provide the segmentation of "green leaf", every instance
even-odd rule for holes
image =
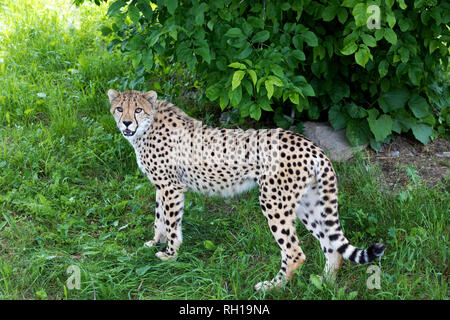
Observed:
[[[309,46],[314,47],[318,46],[318,39],[316,35],[311,31],[306,31],[301,34],[301,37]]]
[[[393,45],[395,45],[397,42],[397,36],[395,32],[391,29],[385,29],[384,37],[387,41]]]
[[[222,89],[220,94],[219,103],[220,107],[222,111],[228,106],[229,101],[229,97],[227,91]]]
[[[284,72],[284,68],[277,64],[273,64],[271,67],[272,70],[271,70],[273,74],[274,74],[278,77],[280,77],[284,78],[285,76]]]
[[[358,48],[357,44],[354,42],[350,43],[348,43],[341,51],[342,54],[345,55],[350,55],[354,53]]]
[[[348,13],[347,9],[343,8],[339,8],[338,11],[337,16],[338,14],[338,19],[341,24],[344,24],[348,17]]]
[[[388,24],[391,29],[395,26],[396,22],[396,18],[393,12],[392,11],[388,11],[386,14],[386,20]]]
[[[263,29],[264,27],[264,23],[262,19],[262,18],[257,17],[253,16],[249,16],[247,19],[248,23],[252,26],[257,29]]]
[[[209,65],[211,60],[210,49],[207,43],[205,42],[202,46],[195,49],[195,53],[201,56],[206,63]]]
[[[327,6],[322,12],[322,19],[325,21],[329,21],[333,20],[338,12],[338,9],[339,7],[331,5],[329,6]]]
[[[111,4],[108,9],[107,14],[108,16],[112,17],[116,15],[120,12],[120,9],[126,5],[126,2],[123,0],[119,0],[112,3]]]
[[[352,118],[357,119],[361,119],[367,116],[367,111],[363,108],[357,105],[353,102],[349,102],[345,107],[345,109],[348,115]]]
[[[225,34],[225,36],[232,38],[237,38],[242,37],[245,35],[241,32],[243,31],[239,28],[230,28]]]
[[[408,30],[410,27],[409,19],[401,18],[398,23],[399,26],[401,31],[404,32],[408,31]]]
[[[329,110],[328,115],[328,119],[331,125],[334,129],[335,130],[339,130],[345,128],[348,120],[350,120],[350,118],[345,111],[342,110],[341,106],[337,105],[333,105]]]
[[[245,42],[245,46],[243,50],[235,57],[240,60],[241,60],[245,59],[250,56],[253,51],[251,44],[246,41]]]
[[[281,9],[284,11],[286,11],[290,9],[291,7],[291,5],[287,2],[285,2],[281,5]]]
[[[297,60],[301,61],[305,61],[306,59],[306,57],[303,51],[299,50],[294,50],[290,52]]]
[[[417,94],[413,94],[409,101],[408,100],[408,105],[413,113],[416,117],[417,118],[423,118],[431,113],[430,111],[430,107],[428,103],[425,98],[422,97]]]
[[[274,86],[272,81],[271,80],[267,80],[264,82],[265,86],[265,87],[267,91],[267,97],[269,100],[273,96],[274,90]]]
[[[138,0],[137,6],[144,16],[148,21],[151,21],[153,15],[153,11],[152,8],[147,0]]]
[[[310,84],[304,83],[306,84],[299,84],[299,88],[301,89],[301,93],[305,96],[315,96],[315,93],[313,88]]]
[[[401,109],[394,113],[394,120],[393,129],[394,131],[394,126],[398,131],[398,127],[400,127],[401,131],[402,132],[406,132],[411,129],[414,125],[416,125],[417,121],[414,117],[407,112],[406,109]],[[399,133],[401,132],[395,131]]]
[[[392,132],[393,121],[391,117],[392,116],[386,115],[385,114],[376,119],[371,119],[370,116],[367,120],[370,128],[375,137],[376,142],[381,142],[385,140],[388,135]]]
[[[128,12],[127,13],[130,18],[133,22],[133,23],[137,24],[139,21],[140,16],[140,12],[138,8],[136,6],[132,5],[131,4],[128,8]]]
[[[421,119],[423,122],[423,123],[427,124],[431,126],[434,126],[436,124],[436,120],[433,114],[431,113]]]
[[[140,63],[142,58],[142,54],[137,54],[133,56],[132,59],[131,58],[133,68],[137,69],[137,67],[138,67]]]
[[[257,76],[255,71],[251,69],[248,69],[247,71],[251,78],[254,86],[256,85],[257,80]]]
[[[352,8],[357,4],[359,0],[345,0],[342,2],[342,6],[345,7]]]
[[[214,101],[219,98],[220,94],[221,94],[222,86],[222,85],[218,83],[211,86],[207,87],[206,91],[206,95],[209,100]]]
[[[317,275],[313,274],[311,274],[310,277],[310,281],[317,289],[322,290],[322,282]]]
[[[282,113],[281,108],[280,108],[275,111],[273,119],[276,125],[281,128],[285,129],[289,129],[293,122],[293,119],[287,116]]]
[[[409,58],[409,51],[406,47],[402,47],[398,49],[398,53],[400,54],[400,59],[402,63],[406,64],[408,62]]]
[[[409,68],[408,71],[408,76],[412,84],[416,86],[419,86],[421,78],[422,78],[423,74],[423,70],[419,68]]]
[[[294,131],[297,133],[302,134],[304,133],[304,124],[303,122],[299,122],[295,127]]]
[[[389,9],[392,8],[393,4],[394,4],[395,0],[385,0],[386,5]]]
[[[406,104],[406,103],[410,97],[409,91],[406,89],[395,89],[388,92],[382,94],[378,100],[378,102],[380,106],[385,113],[389,113],[392,111],[404,108]]]
[[[146,71],[149,72],[152,70],[153,64],[153,54],[151,50],[146,50],[148,51],[145,51],[142,57],[142,61]]]
[[[250,117],[258,121],[260,119],[261,115],[261,109],[257,104],[253,103],[250,107]]]
[[[230,102],[233,107],[237,107],[238,106],[242,99],[242,87],[240,86],[233,90],[229,91],[228,94],[230,101]]]
[[[245,70],[246,68],[245,64],[243,64],[238,62],[234,62],[230,64],[229,63],[228,67],[239,69]]]
[[[360,65],[364,68],[366,64],[369,60],[370,56],[370,51],[369,49],[364,47],[360,47],[360,48],[355,54],[355,61]]]
[[[241,82],[244,77],[246,72],[242,70],[239,70],[234,72],[232,80],[232,90],[235,90],[239,85],[240,87]]]
[[[343,81],[337,81],[334,86],[331,87],[331,92],[330,90],[329,95],[333,103],[337,103],[340,102],[343,98],[351,96],[350,95],[350,87]]]
[[[398,0],[399,5],[402,10],[406,9],[407,7],[407,5],[406,5],[404,0]]]
[[[378,142],[373,138],[372,137],[369,139],[370,147],[377,152],[379,152],[381,149],[383,143],[382,142]]]
[[[355,19],[355,23],[357,27],[365,25],[367,21],[367,12],[366,14],[367,9],[367,5],[364,3],[357,3],[353,8],[352,13]]]
[[[273,85],[280,87],[284,86],[283,82],[282,81],[282,80],[275,76],[270,75],[269,77],[268,75],[268,79],[273,83]]]
[[[424,124],[420,124],[416,123],[411,128],[414,135],[416,139],[423,143],[425,146],[430,140],[430,138],[432,134],[432,127],[428,125]]]
[[[292,103],[296,105],[300,104],[299,103],[299,94],[294,92],[290,92],[292,93],[289,93],[289,98]]]
[[[164,0],[166,1],[166,5],[169,13],[171,15],[173,15],[175,11],[178,6],[178,1],[176,0]]]
[[[388,74],[389,64],[386,60],[383,59],[379,64],[378,66],[378,70],[381,78],[385,77]]]
[[[107,26],[103,25],[101,28],[102,37],[103,36],[108,36],[110,33],[111,35],[112,29]]]
[[[256,33],[252,39],[253,42],[258,43],[266,41],[269,39],[270,35],[269,31],[265,30],[264,30]]]
[[[357,119],[350,119],[347,123],[346,132],[346,136],[349,141],[353,146],[357,146],[366,144],[369,142],[370,134],[370,130],[367,122],[364,118],[363,120]]]
[[[373,36],[369,34],[364,33],[360,35],[364,43],[365,44],[369,47],[375,47],[376,45],[376,40]]]
[[[207,249],[211,250],[215,248],[215,246],[213,242],[209,240],[205,240],[203,243],[204,247]]]
[[[138,276],[142,276],[153,266],[149,265],[146,265],[148,266],[139,267],[141,268],[136,268],[136,270],[135,270],[138,275]]]

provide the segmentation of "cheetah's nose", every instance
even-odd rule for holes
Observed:
[[[132,121],[126,120],[128,121],[123,121],[123,123],[127,128],[131,123],[132,125]]]

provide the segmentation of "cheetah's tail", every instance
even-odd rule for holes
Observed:
[[[346,241],[335,249],[342,255],[344,259],[349,260],[353,262],[358,264],[362,264],[370,262],[382,256],[386,248],[384,244],[376,243],[371,246],[365,250],[355,247],[349,243],[347,239],[344,240]]]

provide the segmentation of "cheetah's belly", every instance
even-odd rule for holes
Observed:
[[[246,176],[234,181],[220,182],[213,180],[206,179],[205,177],[199,179],[195,179],[195,181],[184,181],[188,188],[194,191],[209,195],[217,195],[226,197],[231,196],[242,193],[256,186],[255,178]]]

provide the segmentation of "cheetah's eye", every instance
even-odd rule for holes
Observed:
[[[135,111],[135,113],[140,113],[142,110],[142,108],[136,108]]]
[[[116,110],[119,112],[123,112],[123,109],[121,107],[117,107]]]

